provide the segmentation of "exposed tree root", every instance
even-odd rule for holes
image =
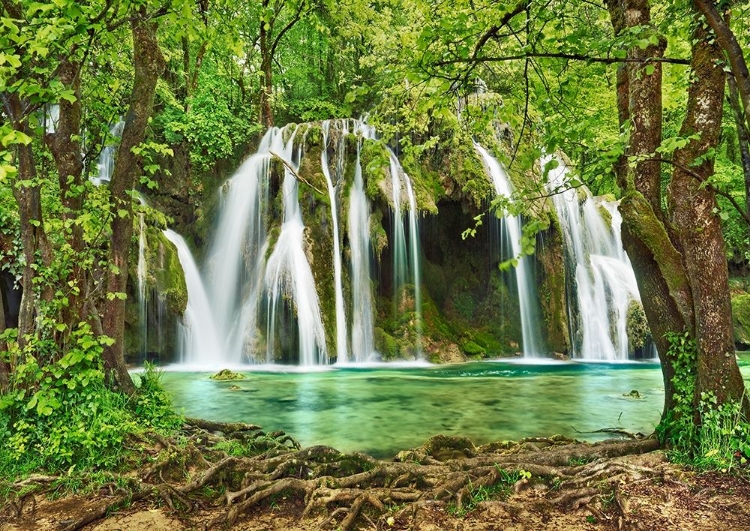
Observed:
[[[323,516],[323,528],[354,529],[359,525],[386,528],[385,518],[413,521],[417,512],[430,504],[449,504],[459,512],[469,510],[477,504],[476,492],[489,492],[502,483],[505,494],[519,493],[534,484],[543,491],[547,503],[571,510],[586,507],[598,518],[613,518],[610,513],[603,515],[592,502],[606,498],[608,507],[616,507],[621,527],[627,514],[627,502],[619,494],[619,482],[656,476],[659,472],[646,466],[635,465],[617,457],[648,452],[659,447],[655,438],[585,444],[558,437],[525,439],[516,443],[498,443],[476,447],[467,439],[435,436],[421,447],[400,453],[395,461],[380,461],[362,454],[344,454],[330,447],[318,446],[301,449],[295,440],[282,432],[266,434],[257,426],[236,423],[226,424],[191,420],[184,430],[189,444],[178,446],[170,440],[158,441],[161,450],[130,492],[114,492],[113,500],[66,527],[70,531],[79,529],[130,502],[146,499],[159,500],[174,511],[188,512],[205,502],[226,506],[226,514],[211,527],[230,526],[257,505],[295,502],[302,507],[300,518]],[[245,455],[226,455],[227,437],[240,442]],[[14,484],[18,489],[50,480],[45,477],[35,477]]]

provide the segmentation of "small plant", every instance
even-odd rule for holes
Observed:
[[[461,507],[454,503],[448,504],[447,511],[454,516],[461,518],[475,509],[481,502],[498,499],[503,500],[508,498],[512,492],[512,488],[519,480],[531,478],[531,473],[525,470],[507,471],[495,464],[500,476],[498,480],[495,484],[486,486],[482,485],[474,487],[470,481],[468,488],[469,492],[469,498],[463,503]]]
[[[591,457],[587,456],[578,456],[574,457],[571,457],[568,462],[569,466],[581,466],[585,465],[589,463],[593,460]]]
[[[692,466],[699,470],[717,470],[727,472],[737,465],[746,465],[750,456],[750,424],[743,418],[741,410],[741,400],[728,402],[719,405],[716,396],[711,393],[701,393],[700,400],[697,406],[698,422],[693,417],[693,405],[695,390],[695,363],[697,352],[695,342],[686,334],[669,334],[670,350],[668,354],[674,361],[675,375],[672,381],[675,391],[673,396],[675,404],[673,409],[656,429],[662,443],[667,443],[671,448],[669,454],[670,460]]]

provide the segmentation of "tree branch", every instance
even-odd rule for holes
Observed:
[[[474,57],[463,59],[453,59],[436,62],[432,65],[437,67],[463,63],[504,62],[534,58],[555,58],[607,64],[634,63],[665,63],[683,65],[690,65],[689,59],[662,57],[650,57],[641,59],[629,58],[599,57],[593,57],[582,54],[576,54],[544,52],[529,52],[521,54],[497,57]]]
[[[304,178],[292,167],[290,163],[281,156],[273,151],[268,151],[271,155],[281,161],[284,165],[296,179],[305,184],[314,190],[321,195],[326,195],[326,193],[316,187]]]
[[[727,199],[742,217],[746,224],[750,225],[750,216],[731,194],[720,189],[703,179],[701,175],[687,167],[681,164],[674,162],[673,160],[659,157],[650,157],[643,160],[643,162],[656,162],[669,164],[683,171],[687,174],[694,178],[718,195]]]

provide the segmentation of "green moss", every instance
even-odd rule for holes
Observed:
[[[395,339],[381,328],[374,328],[374,342],[376,351],[380,353],[383,360],[386,361],[397,359],[399,352],[399,346]]]
[[[229,381],[240,380],[245,379],[245,376],[242,374],[234,372],[228,369],[224,369],[211,376],[210,379],[221,381]]]
[[[462,348],[465,354],[469,356],[483,356],[486,352],[486,350],[473,341],[470,340],[463,343]]]
[[[375,140],[365,139],[363,142],[361,152],[361,162],[366,195],[373,201],[382,200],[388,204],[389,198],[385,191],[385,183],[389,181],[389,165],[390,155],[386,146],[383,142]]]
[[[605,206],[600,204],[598,207],[599,214],[600,214],[602,218],[604,223],[609,227],[611,228],[612,226],[612,216],[610,212]]]
[[[147,264],[148,262],[147,282],[150,286],[155,287],[159,297],[166,301],[169,311],[177,315],[182,315],[186,309],[188,297],[187,288],[181,263],[180,263],[176,247],[164,235],[161,230],[149,226],[147,230],[148,251]]]
[[[560,228],[557,216],[553,214],[551,227],[540,235],[546,245],[539,246],[534,257],[538,265],[538,292],[544,324],[543,338],[547,346],[554,352],[566,353],[570,348],[570,339],[568,322],[565,274],[565,259]]]
[[[731,300],[734,329],[734,340],[736,344],[744,346],[750,345],[750,294],[744,293],[743,294],[733,295]]]
[[[643,348],[647,342],[651,340],[651,333],[642,304],[636,300],[631,300],[628,309],[626,319],[626,327],[629,343],[629,349],[631,352],[637,349]]]
[[[371,245],[375,255],[376,260],[380,263],[382,252],[388,244],[388,239],[387,234],[382,224],[383,214],[381,210],[377,209],[372,212],[369,219],[370,237]]]

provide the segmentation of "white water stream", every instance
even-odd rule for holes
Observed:
[[[219,337],[215,328],[213,317],[203,283],[191,253],[183,238],[172,230],[168,229],[163,232],[167,239],[175,245],[183,270],[188,291],[188,299],[182,325],[179,332],[181,345],[181,362],[186,364],[203,365],[207,359],[214,363],[226,361]]]
[[[514,269],[518,291],[520,316],[522,328],[523,357],[537,357],[543,355],[542,343],[540,335],[540,324],[536,318],[536,291],[534,287],[535,278],[532,271],[529,257],[521,255],[521,246],[522,228],[521,221],[517,216],[507,215],[504,219],[504,225],[511,248],[513,257],[519,261]],[[512,189],[510,180],[504,168],[487,150],[477,143],[473,145],[481,155],[486,165],[498,196],[511,197]]]
[[[571,336],[573,357],[591,360],[627,360],[629,353],[627,330],[627,320],[628,310],[633,301],[641,302],[632,266],[622,246],[620,234],[621,219],[616,203],[598,201],[584,188],[585,200],[579,203],[579,189],[566,187],[568,169],[561,160],[558,167],[549,171],[548,188],[554,193],[553,200],[563,232],[567,266],[574,269],[574,286],[569,282],[568,289],[573,291],[574,301],[569,294],[569,306],[574,305],[571,312]],[[605,209],[611,218],[611,226],[604,222],[600,208]],[[542,160],[543,165],[551,159]]]

